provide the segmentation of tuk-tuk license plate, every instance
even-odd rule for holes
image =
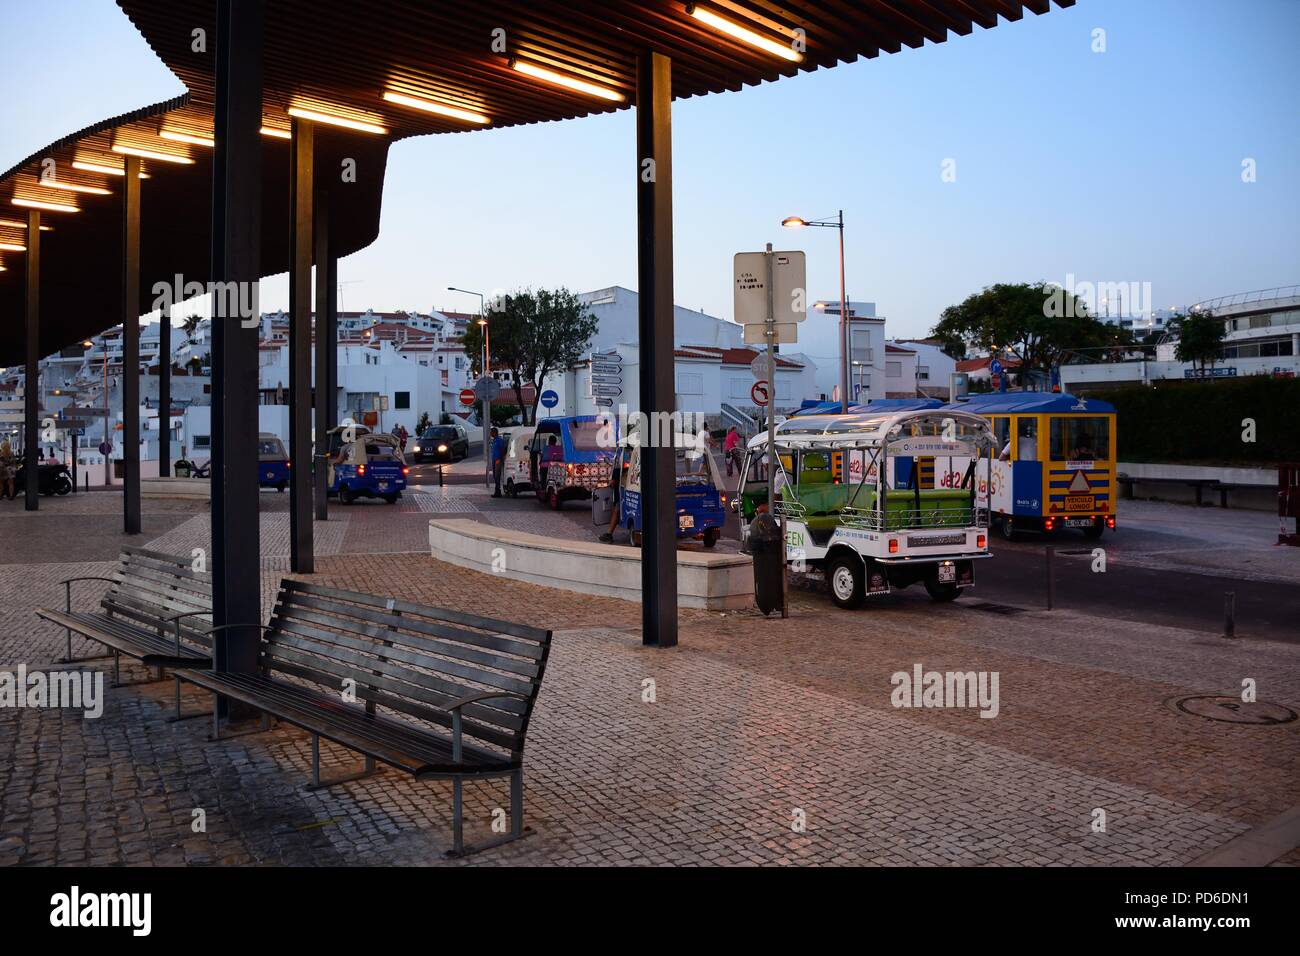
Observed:
[[[683,529],[692,528],[694,527],[694,516],[690,515],[679,515],[679,527]]]
[[[386,481],[379,481],[378,486],[379,490],[389,490],[390,483]]]
[[[954,563],[950,562],[941,562],[938,567],[938,581],[941,583],[954,583],[956,580],[956,567]]]
[[[1066,527],[1077,528],[1084,528],[1091,527],[1094,523],[1093,518],[1069,518],[1064,521]]]

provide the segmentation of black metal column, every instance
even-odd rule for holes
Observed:
[[[123,265],[122,298],[123,353],[122,374],[123,420],[122,452],[123,460],[123,502],[124,534],[139,534],[141,530],[140,433],[140,331],[139,326],[140,304],[140,205],[141,181],[139,177],[141,162],[138,157],[128,155],[125,159],[123,194]]]
[[[40,352],[39,337],[40,231],[40,212],[31,208],[28,213],[28,228],[26,261],[25,368],[24,391],[24,446],[25,510],[34,511],[39,509],[39,477],[37,451],[39,444],[39,364]]]
[[[210,565],[213,575],[214,625],[256,625],[261,623],[257,453],[258,413],[258,319],[255,294],[260,273],[261,152],[263,16],[261,0],[217,0],[217,23],[212,238],[212,279],[249,292],[253,315],[247,318],[214,302],[212,364],[212,549]],[[223,631],[215,645],[214,667],[220,671],[255,672],[260,634],[253,626]]]
[[[675,405],[674,364],[671,126],[671,59],[659,53],[647,52],[639,55],[637,69],[637,175],[639,331],[639,383],[641,411],[648,416],[672,413]],[[643,644],[664,647],[678,644],[677,601],[675,468],[673,447],[654,447],[662,432],[672,436],[674,428],[644,427],[642,469],[643,534],[642,561]]]
[[[313,212],[313,127],[310,122],[294,119],[292,129],[290,191],[292,196],[290,250],[290,322],[288,352],[289,378],[290,530],[291,569],[296,573],[312,573],[314,569],[312,509],[311,459],[311,323]]]
[[[170,417],[171,399],[171,371],[172,361],[171,334],[172,330],[170,313],[164,309],[160,315],[159,344],[159,399],[158,397],[160,435],[158,473],[159,477],[171,477],[170,451],[171,433]]]
[[[328,520],[327,475],[328,430],[333,426],[329,406],[334,394],[329,390],[329,354],[334,344],[329,335],[329,308],[331,277],[329,245],[328,194],[322,191],[317,193],[314,214],[315,304],[313,329],[314,347],[315,464],[314,471],[315,516],[317,520]]]

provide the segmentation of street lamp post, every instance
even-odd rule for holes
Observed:
[[[844,414],[848,412],[849,365],[851,356],[849,336],[848,314],[845,287],[844,224],[843,211],[839,210],[837,217],[814,220],[807,220],[797,216],[786,217],[781,224],[788,228],[801,228],[807,226],[837,228],[839,236],[840,307],[840,327],[839,331],[840,351],[841,410]]]
[[[483,329],[483,347],[481,355],[481,365],[483,377],[488,378],[490,362],[489,330],[485,312],[485,298],[482,293],[450,286],[448,290],[478,296],[480,300],[480,312],[477,324]],[[490,410],[492,401],[485,395],[482,402],[482,437],[486,480],[489,487],[493,487],[493,476],[489,434],[491,426]]]

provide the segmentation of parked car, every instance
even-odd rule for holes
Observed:
[[[456,462],[469,456],[469,442],[465,428],[458,424],[428,426],[411,447],[412,461],[417,463],[436,462]]]

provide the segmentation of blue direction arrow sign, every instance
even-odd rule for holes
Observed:
[[[542,406],[549,410],[557,406],[559,399],[558,393],[550,389],[543,391],[540,397],[540,402]]]

